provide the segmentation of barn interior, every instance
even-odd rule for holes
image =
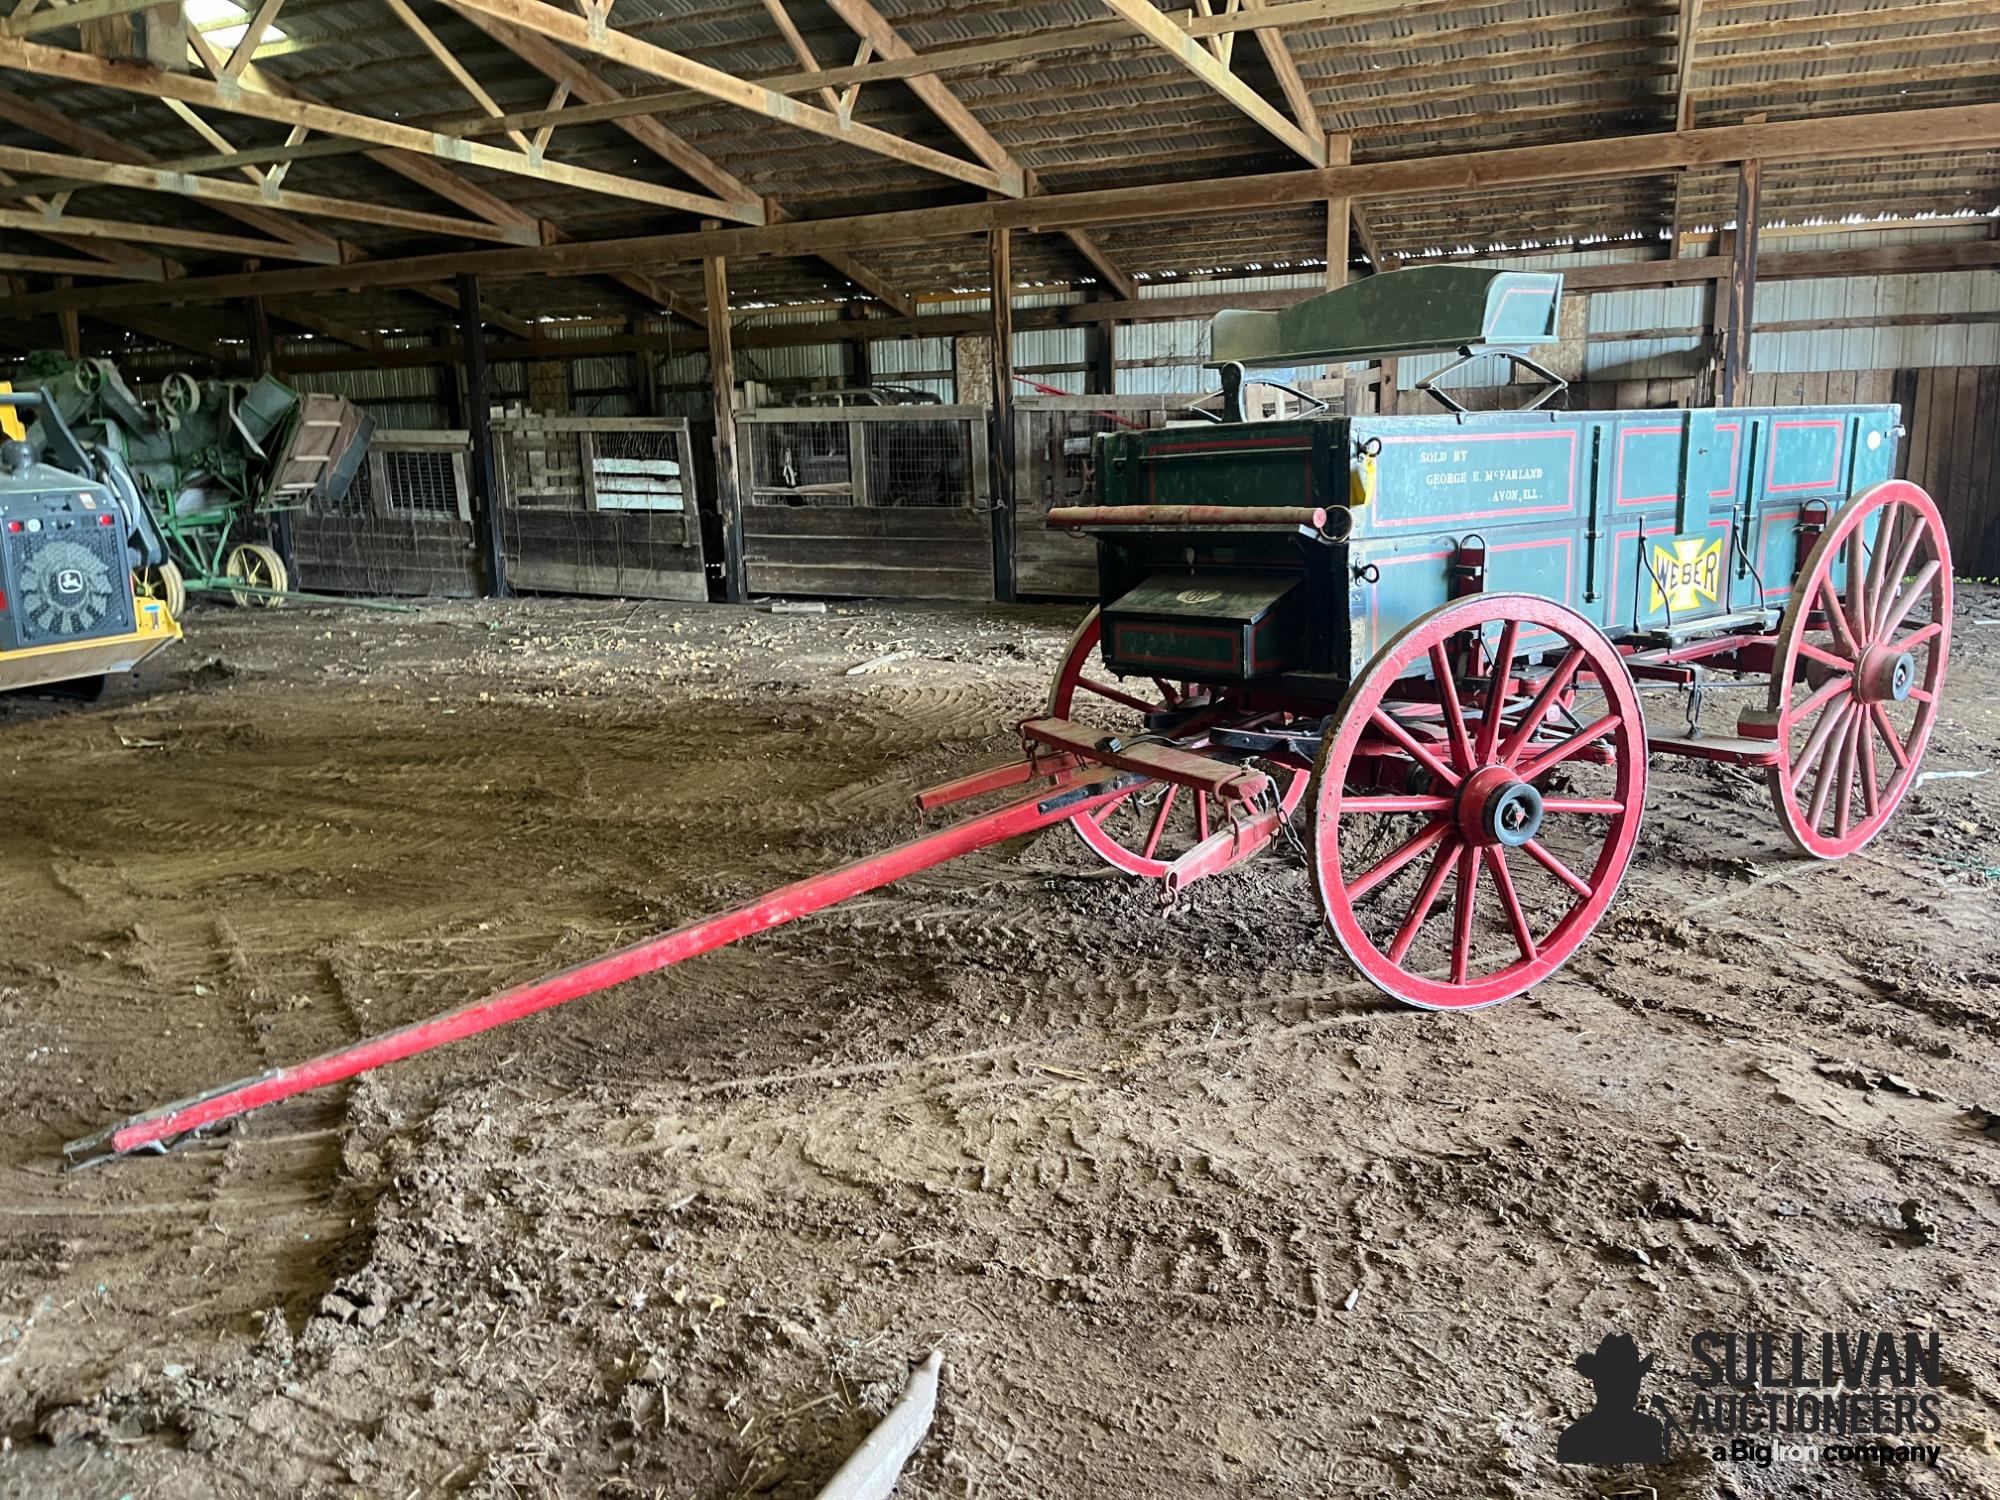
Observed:
[[[2000,713],[2000,12],[1983,0],[8,0],[0,31],[0,747],[0,894],[0,1496],[1207,1496],[2000,1496]],[[1226,520],[1358,560],[1315,578],[1340,601],[1331,696],[1188,732],[1226,692],[1119,666],[1111,643],[1147,545],[1187,551],[1175,609],[1235,608],[1254,549],[1196,555]],[[1584,754],[1530,800],[1604,825],[1511,880],[1500,832],[1427,832],[1381,884],[1430,882],[1399,943],[1342,928],[1342,795],[1430,817],[1559,698]],[[1462,434],[1570,436],[1595,485],[1553,573],[1511,574],[1498,510],[1415,523]],[[1437,612],[1536,595],[1579,614],[1577,681],[1648,689],[1623,731],[1592,725],[1538,654],[1509,698],[1518,603],[1400,658],[1398,562],[1434,563]],[[552,975],[576,996],[433,1047],[408,1028]],[[575,981],[602,957],[738,909],[762,912],[700,955]],[[1283,346],[1239,393],[1229,317],[1294,313],[1333,334]],[[1090,690],[1131,707],[1146,718],[1081,748],[1055,729]],[[1546,297],[1527,362],[1487,359],[1507,296]],[[1505,946],[1511,917],[1522,982],[1467,989],[1475,922]],[[1248,454],[1297,436],[1325,467],[1305,490]],[[957,825],[978,836],[889,872],[870,858]],[[1591,1410],[1645,1426],[1637,1445],[1585,1451]],[[1466,286],[1491,299],[1466,333],[1437,309]],[[1421,335],[1369,342],[1361,325],[1414,309]],[[1431,768],[1429,783],[1353,771],[1371,755]],[[1672,539],[1724,535],[1714,580]],[[292,1066],[389,1047],[294,1089]],[[1780,750],[1752,744],[1768,686]],[[1852,718],[1791,719],[1847,691]],[[1424,683],[1394,714],[1363,691]],[[1469,737],[1457,700],[1494,681]]]

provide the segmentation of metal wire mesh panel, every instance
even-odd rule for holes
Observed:
[[[501,540],[510,583],[520,590],[699,600],[707,593],[699,517],[692,486],[687,423],[650,419],[528,418],[495,423],[496,448],[502,473]]]
[[[469,436],[461,431],[377,431],[368,454],[342,496],[316,499],[292,518],[293,551],[299,585],[312,591],[465,597],[479,592],[470,511]]]
[[[858,499],[850,423],[842,419],[747,423],[746,455],[750,476],[747,499],[751,505],[816,506],[846,506],[864,502]]]
[[[440,518],[457,518],[469,515],[464,453],[433,450],[385,450],[379,454],[384,493],[380,500],[386,515]]]
[[[869,423],[866,428],[868,497],[872,505],[904,507],[970,507],[973,503],[969,424],[962,421],[910,419]]]

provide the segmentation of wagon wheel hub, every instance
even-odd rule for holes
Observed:
[[[1542,794],[1532,785],[1519,779],[1508,766],[1490,766],[1477,772],[1463,782],[1457,798],[1457,818],[1464,837],[1476,847],[1520,848],[1535,839],[1541,828],[1545,812]]]
[[[1915,652],[1909,651],[1895,652],[1880,644],[1867,647],[1862,653],[1855,679],[1855,695],[1862,703],[1899,702],[1907,700],[1917,683],[1918,665]]]

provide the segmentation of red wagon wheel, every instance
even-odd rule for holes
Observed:
[[[1154,678],[1118,678],[1104,664],[1100,649],[1101,625],[1099,611],[1093,608],[1076,630],[1051,686],[1048,715],[1098,727],[1129,737],[1143,732],[1147,716],[1208,705],[1215,710],[1213,722],[1224,723],[1245,719],[1205,685]],[[1174,859],[1224,826],[1222,811],[1209,795],[1154,781],[1115,802],[1071,820],[1084,843],[1114,868],[1151,879],[1163,878]],[[1310,776],[1304,769],[1271,766],[1270,770],[1287,816],[1298,806]]]
[[[1525,595],[1479,595],[1434,609],[1391,640],[1351,685],[1323,747],[1315,775],[1312,873],[1322,907],[1337,940],[1364,977],[1400,1001],[1426,1008],[1470,1009],[1513,997],[1559,968],[1583,942],[1608,907],[1629,862],[1639,827],[1646,782],[1646,737],[1637,692],[1614,646],[1593,624],[1561,604]],[[1476,640],[1479,660],[1469,667],[1466,648]]]
[[[1774,802],[1788,835],[1805,852],[1827,860],[1854,853],[1882,830],[1911,786],[1934,725],[1946,668],[1952,618],[1952,574],[1944,524],[1935,503],[1918,485],[1892,480],[1871,488],[1839,513],[1806,559],[1781,625],[1766,715],[1785,754],[1767,774]],[[1837,585],[1834,570],[1843,563],[1844,579]]]

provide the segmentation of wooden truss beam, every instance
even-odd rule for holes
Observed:
[[[1318,134],[1321,130],[1317,108],[1283,33],[1275,25],[1257,29],[1255,34],[1299,128],[1309,134]],[[1241,9],[1253,12],[1269,10],[1268,0],[1242,0]]]
[[[1156,7],[1152,0],[1103,0],[1103,3],[1278,140],[1316,166],[1326,163],[1324,138],[1317,129],[1307,130],[1278,110],[1230,70],[1226,63]]]
[[[92,276],[109,279],[159,281],[166,279],[162,263],[156,259],[119,262],[0,252],[0,273],[29,273],[74,276]]]
[[[540,35],[500,23],[484,15],[467,13],[465,18],[549,79],[584,101],[599,102],[622,97],[590,64],[575,58]],[[758,196],[750,186],[714,160],[653,119],[625,115],[614,122],[642,147],[721,196],[748,201]],[[818,257],[849,281],[903,314],[914,311],[914,304],[883,278],[853,258],[836,251]],[[788,217],[781,205],[765,201],[767,217],[777,223]],[[671,305],[671,310],[700,324],[702,317],[698,310]]]
[[[536,0],[446,0],[463,13],[476,13],[541,35],[581,51],[714,98],[793,127],[815,133],[897,161],[1014,198],[1027,190],[1020,178],[937,151],[784,96],[671,51]]]
[[[427,24],[422,21],[404,0],[383,0],[432,56],[491,119],[501,116],[504,112],[490,94],[473,76]],[[534,157],[540,154],[527,135],[517,128],[506,131],[522,152]]]
[[[0,209],[0,229],[83,239],[113,239],[132,245],[149,244],[156,246],[195,250],[234,257],[253,257],[265,260],[296,260],[328,265],[337,264],[338,254],[317,247],[272,240],[229,235],[164,226],[82,217],[66,213],[55,215],[29,210]]]
[[[182,102],[437,157],[608,196],[746,223],[761,224],[764,217],[761,204],[723,201],[601,171],[541,160],[468,140],[448,140],[418,128],[209,79],[99,58],[14,39],[0,39],[0,68],[159,99],[176,98]]]
[[[0,37],[24,37],[81,25],[88,22],[110,19],[154,8],[161,0],[78,0],[78,3],[56,7],[22,6],[0,23]]]
[[[743,228],[418,257],[334,268],[194,278],[161,289],[99,288],[73,298],[199,301],[254,295],[285,295],[350,286],[406,286],[464,268],[495,276],[568,275],[695,261],[710,255],[788,257],[979,234],[997,226],[1034,230],[1264,213],[1345,196],[1357,201],[1474,192],[1486,194],[1513,187],[1664,175],[1678,168],[1792,160],[1889,159],[2000,144],[2000,104],[1987,103],[1614,137],[1173,184],[1155,184]],[[0,303],[0,312],[46,312],[66,303],[45,292]]]
[[[66,191],[84,185],[109,186],[407,230],[505,244],[540,244],[539,233],[471,220],[282,189],[261,188],[244,183],[193,176],[152,167],[118,164],[10,146],[0,146],[0,167],[12,172],[41,173],[49,181],[20,184],[10,192]]]
[[[1019,176],[1031,194],[1037,190],[1032,177],[950,89],[934,75],[914,75],[903,81],[954,135],[989,166],[1002,173]],[[870,0],[825,0],[829,7],[883,58],[908,59],[917,55]],[[1089,235],[1077,229],[1059,230],[1120,296],[1135,296],[1135,283]]]

